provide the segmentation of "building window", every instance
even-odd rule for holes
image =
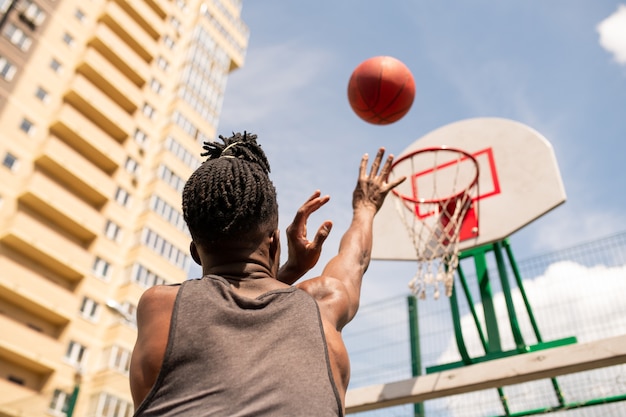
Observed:
[[[5,167],[14,172],[17,170],[19,162],[18,163],[18,158],[9,152],[7,152],[4,157],[2,163]]]
[[[106,261],[99,257],[96,257],[93,264],[92,269],[94,275],[99,278],[107,280],[110,278],[111,270],[111,265]]]
[[[201,161],[195,157],[193,153],[188,150],[175,139],[171,136],[167,136],[165,143],[165,148],[173,154],[185,164],[193,170],[197,169],[201,165]]]
[[[30,0],[22,0],[20,18],[21,18],[34,26],[38,26],[42,24],[46,17],[45,13],[34,1]]]
[[[40,86],[36,89],[35,95],[38,99],[45,103],[48,103],[50,100],[50,96],[48,92]]]
[[[137,306],[134,304],[127,301],[124,301],[121,305],[121,310],[124,314],[124,316],[128,321],[128,317],[132,320],[129,320],[132,324],[136,322],[136,316]]]
[[[115,201],[119,204],[124,207],[128,207],[130,205],[131,197],[129,193],[124,189],[120,187],[118,187],[115,194]]]
[[[177,229],[182,231],[189,235],[188,229],[182,213],[182,212],[177,209],[155,194],[150,197],[149,206],[152,211],[156,213],[169,223],[176,227]]]
[[[33,123],[29,120],[27,118],[23,118],[20,124],[19,128],[29,136],[33,136],[35,132],[35,127]]]
[[[153,121],[156,116],[156,111],[150,104],[146,103],[144,103],[142,109],[142,113],[147,117]]]
[[[52,58],[50,63],[50,67],[54,72],[58,74],[62,73],[63,69],[63,68],[62,64],[57,60],[58,59]]]
[[[178,125],[182,130],[194,139],[199,140],[199,131],[197,127],[187,118],[179,111],[175,110],[172,114],[171,119],[174,123]]]
[[[169,63],[166,59],[161,56],[160,55],[157,59],[157,66],[164,71],[168,71],[169,69]]]
[[[92,321],[96,321],[98,319],[100,310],[100,305],[94,300],[90,298],[85,296],[83,299],[79,310],[82,317]]]
[[[130,273],[130,277],[131,281],[144,288],[149,288],[155,285],[163,285],[168,283],[163,278],[141,264],[135,263],[132,267]]]
[[[51,414],[56,415],[65,416],[69,405],[70,394],[64,391],[57,389],[55,389],[53,393],[51,401],[49,405],[49,410],[48,410]]]
[[[136,143],[141,147],[145,147],[148,138],[146,133],[140,129],[136,128],[134,132],[133,137]]]
[[[4,32],[4,36],[13,44],[21,50],[25,52],[29,49],[32,43],[31,37],[27,36],[25,32],[12,23],[10,23],[6,28]]]
[[[116,242],[119,242],[121,235],[121,229],[119,225],[110,220],[107,220],[105,228],[105,236],[109,239]]]
[[[184,270],[188,269],[190,265],[189,256],[186,255],[184,251],[176,247],[170,242],[149,228],[145,227],[141,233],[141,243],[151,249],[177,267]]]
[[[150,86],[151,90],[157,94],[160,94],[162,91],[162,85],[157,79],[153,78],[152,78],[150,82]]]
[[[77,367],[77,368],[81,368],[84,361],[86,357],[87,348],[79,343],[74,341],[70,341],[68,348],[65,354],[64,359],[69,363]]]
[[[114,345],[105,349],[103,353],[104,361],[104,365],[105,369],[113,369],[122,373],[128,374],[130,366],[130,361],[132,352],[128,349],[126,349],[116,345]]]
[[[74,15],[77,20],[82,23],[86,20],[86,16],[84,12],[80,9],[76,9]]]
[[[98,417],[131,417],[133,414],[133,405],[129,402],[110,394],[103,392],[94,396],[91,399],[89,416]]]
[[[185,1],[186,0],[176,0],[176,3],[177,7],[183,11],[187,10],[187,5]]]
[[[63,42],[67,44],[69,47],[73,47],[75,45],[75,41],[73,37],[68,33],[66,31],[63,36]]]
[[[165,35],[163,39],[163,41],[167,48],[171,50],[174,49],[175,45],[175,41],[169,35]]]
[[[169,23],[170,21],[170,24],[177,32],[180,31],[181,27],[181,22],[174,16],[170,16]]]
[[[16,67],[9,61],[4,57],[0,55],[0,75],[4,80],[8,82],[12,80],[16,72]]]
[[[183,178],[177,175],[169,168],[161,163],[157,169],[157,176],[171,187],[175,189],[178,193],[182,193],[186,182]]]
[[[136,175],[138,171],[139,167],[139,165],[136,160],[130,157],[127,157],[124,167],[127,172],[132,175]]]

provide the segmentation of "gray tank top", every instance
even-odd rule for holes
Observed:
[[[330,417],[343,416],[341,401],[332,376],[327,347],[317,303],[309,294],[294,287],[270,291],[254,299],[243,297],[232,291],[227,280],[217,276],[206,276],[200,279],[186,281],[181,284],[173,310],[168,342],[161,370],[153,387],[135,413],[135,417],[163,417],[174,416],[197,417],[246,417],[274,416],[297,417]]]

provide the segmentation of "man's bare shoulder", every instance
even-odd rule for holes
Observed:
[[[306,280],[296,285],[296,287],[306,292],[315,299],[320,309],[322,316],[331,323],[336,329],[340,330],[349,321],[349,317],[350,293],[346,288],[346,283],[341,280],[331,276],[324,275]]]
[[[138,310],[150,310],[150,311],[162,309],[167,306],[172,306],[180,289],[180,285],[156,285],[146,290],[139,299]]]
[[[308,279],[297,284],[296,287],[306,292],[317,300],[320,300],[335,296],[337,292],[344,291],[345,289],[345,284],[340,280],[331,276],[322,275],[314,278]]]

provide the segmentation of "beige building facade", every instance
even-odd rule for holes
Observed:
[[[181,190],[187,178],[201,162],[202,141],[214,140],[228,74],[243,65],[249,32],[241,18],[242,0],[0,0],[0,261],[0,416],[50,416],[131,417],[133,408],[128,383],[129,362],[136,335],[134,312],[141,293],[152,285],[186,280],[192,260],[188,252],[190,237],[181,215]]]

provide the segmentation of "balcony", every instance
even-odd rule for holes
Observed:
[[[17,211],[8,225],[6,232],[0,237],[0,241],[17,252],[68,280],[75,281],[79,280],[89,271],[91,264],[91,256],[80,246],[62,234],[21,211]]]
[[[56,116],[56,121],[51,125],[50,130],[53,134],[60,138],[88,160],[108,174],[113,174],[117,168],[123,164],[126,155],[122,147],[118,142],[92,122],[80,112],[69,104],[64,104]]]
[[[105,332],[102,341],[104,345],[116,343],[123,345],[128,345],[132,346],[135,341],[137,336],[137,332],[136,328],[132,325],[127,323],[120,318],[117,322],[111,325]]]
[[[183,282],[187,277],[187,271],[177,267],[172,264],[152,250],[145,246],[139,244],[128,251],[127,261],[131,263],[137,260],[146,267],[153,271],[157,271],[160,276],[165,278],[170,282]]]
[[[135,20],[153,39],[158,40],[163,29],[165,16],[161,16],[153,9],[142,0],[116,0],[116,3],[125,10],[125,12]]]
[[[170,4],[169,5],[168,0],[146,0],[147,5],[156,13],[163,19],[167,16]]]
[[[138,87],[142,87],[149,78],[150,69],[148,64],[113,31],[113,30],[103,23],[99,23],[96,29],[94,37],[89,41],[89,45],[99,52],[115,66]]]
[[[100,391],[125,392],[128,390],[129,379],[127,374],[121,372],[121,371],[110,369],[106,369],[92,373],[90,381],[90,386],[94,392]]]
[[[39,171],[35,171],[32,175],[18,200],[34,210],[83,242],[88,243],[97,237],[104,229],[104,218],[94,208]]]
[[[115,185],[111,178],[73,149],[55,136],[49,136],[42,149],[40,156],[35,160],[36,165],[42,168],[64,183],[67,188],[97,208],[104,204],[114,195]]]
[[[207,11],[204,15],[210,23],[212,29],[216,32],[217,36],[223,37],[224,41],[224,46],[231,60],[229,72],[231,72],[243,65],[245,59],[246,47],[248,43],[249,35],[249,28],[238,18],[233,16],[222,6],[218,7],[216,2],[211,2],[207,4]]]
[[[83,62],[77,67],[77,72],[83,74],[95,85],[104,92],[121,107],[128,113],[131,114],[135,112],[142,100],[141,90],[119,70],[101,54],[93,48],[89,48],[86,52],[83,58]]]
[[[38,391],[10,382],[3,378],[0,381],[0,393],[2,393],[2,400],[0,400],[0,416],[30,416],[43,415],[43,410],[47,410],[50,400],[49,396],[41,395]]]
[[[64,350],[60,343],[54,339],[46,335],[31,329],[25,325],[15,321],[0,313],[0,326],[3,335],[0,339],[0,357],[34,372],[38,374],[49,374],[57,370],[57,364],[63,356]]]
[[[154,39],[132,18],[124,10],[120,5],[114,2],[109,2],[105,9],[105,14],[101,19],[102,22],[107,24],[128,46],[147,63],[151,62],[157,51],[157,45]]]
[[[120,142],[124,140],[132,133],[134,125],[132,117],[112,99],[84,76],[80,74],[76,74],[69,87],[69,91],[66,93],[65,100],[81,111],[84,115],[108,134]]]
[[[142,287],[133,282],[127,282],[119,287],[116,293],[115,299],[124,300],[137,304],[141,296],[146,289]]]
[[[55,284],[31,269],[3,257],[0,261],[0,268],[3,272],[0,276],[0,292],[15,304],[55,325],[65,325],[71,320],[78,308],[78,302],[76,298],[71,292],[60,286]]]

